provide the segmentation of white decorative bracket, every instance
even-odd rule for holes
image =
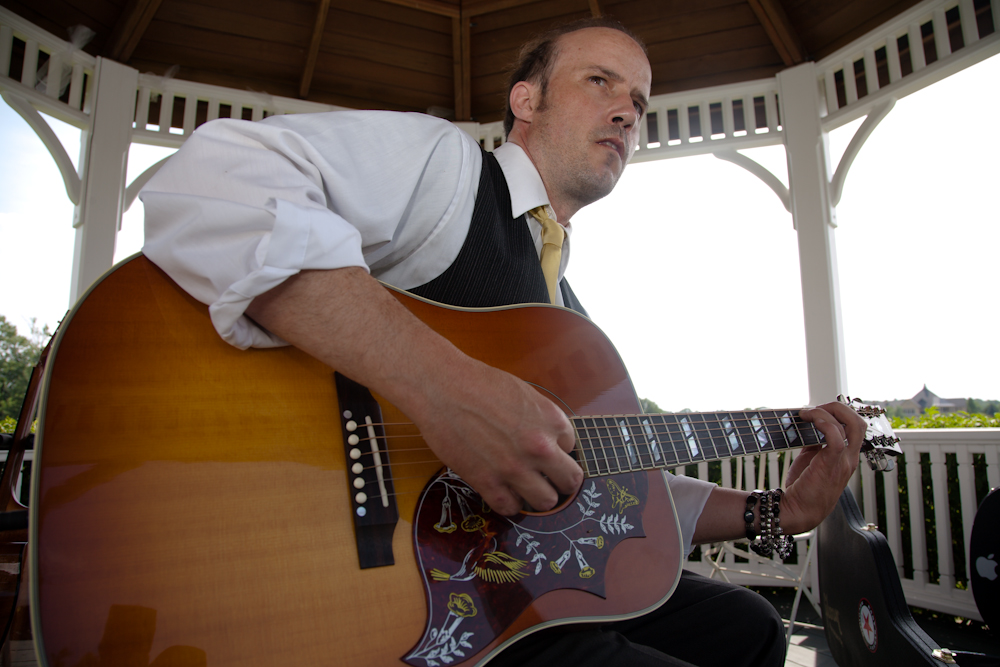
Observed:
[[[849,143],[830,182],[829,198],[831,206],[836,207],[841,198],[846,177],[861,148],[877,126],[888,115],[895,103],[895,98],[889,98],[870,112]],[[772,172],[754,160],[733,149],[725,149],[712,153],[716,158],[736,164],[756,176],[775,192],[786,210],[791,212],[791,198],[789,190]]]
[[[840,161],[830,183],[829,197],[831,205],[835,207],[839,204],[842,194],[845,180],[850,168],[865,142],[877,126],[888,114],[896,102],[895,98],[889,98],[880,105],[872,109],[851,140]]]
[[[155,163],[134,179],[127,187],[124,205],[124,210],[128,210],[136,198],[140,190],[163,165],[172,156],[168,156]]]
[[[81,179],[65,149],[52,129],[37,110],[24,98],[5,89],[0,94],[6,103],[13,109],[29,124],[46,147],[56,164],[62,176],[68,197],[74,205],[79,205],[81,197]]]
[[[778,197],[785,209],[791,213],[791,196],[788,188],[769,170],[754,160],[733,149],[727,149],[714,152],[713,154],[716,158],[730,162],[745,169],[763,181]]]

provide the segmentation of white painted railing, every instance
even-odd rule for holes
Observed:
[[[826,111],[821,123],[827,132],[868,114],[890,100],[898,100],[1000,51],[1000,0],[993,0],[977,14],[974,0],[927,0],[817,63],[818,86]],[[632,160],[638,162],[778,144],[783,142],[777,79],[773,78],[652,97],[641,127],[640,148]],[[933,56],[925,57],[924,43]]]
[[[890,98],[900,98],[1000,51],[1000,29],[981,37],[1000,22],[1000,0],[991,0],[990,11],[981,10],[977,19],[975,0],[927,0],[817,63],[818,83],[826,109],[822,127],[827,131],[865,115]],[[776,78],[653,96],[641,126],[640,147],[633,160],[638,162],[783,143]],[[94,80],[95,59],[66,42],[40,29],[4,8],[0,8],[0,86],[23,96],[37,108],[85,130],[89,125],[87,96]],[[274,114],[327,111],[339,107],[149,75],[140,76],[133,141],[176,148],[199,124],[220,116],[256,120]],[[461,123],[463,129],[478,138],[488,151],[504,141],[501,123]],[[43,86],[38,84],[38,63],[47,60],[49,69],[72,72],[67,90],[60,90],[60,77],[47,77]],[[20,59],[21,69],[8,77],[9,66]]]
[[[72,44],[41,29],[5,8],[0,7],[0,89],[24,99],[38,110],[84,130],[90,127],[90,105],[98,59],[76,48]],[[140,143],[176,147],[201,123],[221,117],[243,118],[255,121],[270,115],[327,111],[344,108],[329,105],[203,84],[142,73],[136,95],[136,111],[131,140]],[[49,72],[59,72],[60,76],[49,76]]]
[[[914,429],[897,431],[906,463],[887,473],[882,473],[882,483],[876,483],[876,473],[862,469],[862,491],[859,501],[867,522],[876,524],[886,536],[900,574],[904,594],[910,604],[981,621],[968,582],[969,573],[968,550],[973,522],[979,504],[989,489],[1000,487],[1000,428],[977,429]],[[953,523],[956,519],[962,525],[954,525],[958,544],[953,545]],[[964,590],[955,586],[963,578]],[[906,478],[901,492],[900,487],[901,476]],[[949,467],[953,477],[949,483]]]
[[[702,480],[716,483],[725,488],[734,488],[748,491],[758,488],[774,488],[780,486],[787,473],[788,467],[799,450],[783,453],[771,453],[766,455],[747,457],[733,461],[722,461],[721,470],[714,469],[707,463],[697,463],[697,472],[692,475]],[[786,586],[794,584],[775,567],[767,563],[739,561],[729,552],[723,554],[721,565],[726,568],[725,578],[738,585],[761,586]],[[694,550],[684,567],[705,576],[716,576],[706,554],[706,547]],[[797,579],[801,572],[801,564],[806,561],[806,549],[810,547],[810,542],[797,539],[792,556],[786,565]],[[815,591],[814,582],[818,582],[815,555],[811,559],[810,570],[804,580],[807,587]],[[673,474],[684,475],[685,471],[677,468]],[[776,555],[771,560],[776,564],[782,562]],[[692,473],[694,466],[688,466],[686,473]]]
[[[783,143],[778,108],[778,86],[775,78],[755,81],[650,97],[648,112],[641,123],[639,149],[632,160],[637,162],[715,152],[724,149],[749,148]]]
[[[889,98],[899,99],[990,56],[1000,51],[1000,0],[978,3],[973,0],[926,0],[817,63],[821,95],[827,107],[822,129],[829,131],[864,115]],[[976,4],[983,4],[977,18]]]
[[[248,91],[244,91],[146,74],[139,77],[133,138],[134,142],[177,148],[202,123],[219,118],[235,118],[255,121],[270,116],[291,113],[312,113],[344,109],[336,106]]]
[[[89,127],[89,109],[93,87],[96,59],[73,46],[70,42],[58,38],[0,6],[0,90],[10,90],[28,100],[37,108],[63,121],[82,129]]]
[[[749,148],[782,143],[777,97],[777,81],[775,78],[650,97],[648,110],[641,121],[639,147],[631,162],[638,162],[714,152],[725,149]],[[504,142],[503,122],[456,124],[479,141],[486,150],[492,150]]]
[[[1000,487],[1000,428],[977,428],[973,429],[921,429],[899,430],[903,459],[893,472],[873,473],[865,462],[860,464],[861,491],[855,494],[867,522],[875,524],[886,537],[893,555],[907,602],[915,606],[982,621],[968,586],[969,568],[967,551],[977,507],[989,489]],[[745,471],[742,481],[732,474],[730,466],[722,465],[722,487],[745,489],[773,487],[784,471],[779,469],[778,454],[769,454],[763,477],[756,458],[743,459],[742,466]],[[773,573],[767,565],[738,563],[741,573],[727,572],[729,579],[741,585],[772,586],[788,585],[780,580],[762,580],[761,576]],[[713,571],[708,561],[689,560],[686,567],[707,576]],[[697,477],[711,481],[708,464],[698,464]],[[959,544],[953,544],[952,527],[956,519],[961,522]],[[805,542],[797,543],[799,563],[804,560]],[[805,579],[810,585],[817,580],[814,572]],[[730,556],[725,562],[731,567],[738,565]],[[955,585],[964,580],[963,589]]]

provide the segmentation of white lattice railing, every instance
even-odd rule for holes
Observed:
[[[824,130],[829,131],[869,113],[874,106],[889,98],[899,99],[1000,51],[1000,0],[929,0],[919,4],[856,41],[817,63],[820,89],[827,113],[823,121]]]
[[[699,463],[686,468],[672,471],[679,475],[688,474],[702,480],[716,483],[725,488],[734,488],[748,491],[757,488],[771,488],[778,487],[787,474],[787,468],[794,456],[798,454],[798,449],[785,453],[770,453],[765,455],[745,457],[732,461],[723,461],[718,471],[709,463]],[[735,558],[732,553],[724,553],[720,564],[726,568],[725,578],[738,585],[761,586],[783,586],[796,585],[791,580],[769,564],[758,562],[744,562]],[[694,551],[684,567],[705,576],[717,576],[707,558],[705,547]],[[801,572],[801,564],[805,561],[808,542],[802,540],[795,543],[794,556],[787,565],[796,578]],[[811,560],[810,569],[804,580],[806,586],[812,589],[817,581],[816,560],[814,555]],[[773,556],[774,563],[782,563],[778,557]]]
[[[980,9],[981,20],[976,19],[976,6],[986,0],[928,0],[817,64],[822,94],[828,111],[823,123],[827,131],[870,112],[873,106],[887,97],[900,98],[1000,50],[1000,30],[980,38],[980,30],[988,34],[1000,15],[1000,0],[992,0],[990,8]],[[637,162],[782,143],[777,80],[772,78],[652,97],[640,129],[640,147],[633,159]],[[220,116],[256,120],[270,115],[331,110],[339,107],[147,75],[140,76],[134,137],[136,141],[177,147],[197,125]],[[479,139],[488,151],[503,142],[502,123],[459,123],[465,130]],[[923,45],[923,33],[931,29],[935,60],[929,66],[923,48],[900,51],[900,41]],[[962,41],[949,36],[949,18],[959,23]],[[864,77],[843,74],[864,71]]]
[[[345,108],[325,104],[180,80],[167,77],[140,74],[133,137],[135,142],[172,147],[177,147],[202,123],[219,118],[238,118],[255,121],[270,116],[291,113],[311,113],[335,110]]]
[[[782,143],[778,104],[778,87],[776,78],[755,81],[651,97],[648,111],[640,128],[640,148],[632,159],[637,162],[713,152],[728,148],[735,149]]]
[[[818,63],[818,83],[827,111],[822,127],[828,131],[869,113],[875,105],[891,97],[896,100],[1000,50],[1000,30],[994,30],[1000,16],[1000,0],[927,0]],[[777,80],[773,78],[652,97],[641,127],[640,148],[633,159],[637,162],[782,143]],[[85,130],[89,124],[87,96],[92,92],[96,60],[68,43],[36,27],[4,8],[0,8],[0,86],[24,96],[37,108]],[[150,75],[141,75],[137,97],[134,141],[176,147],[201,123],[221,116],[256,120],[274,114],[325,111],[338,107]],[[463,129],[478,137],[488,151],[503,141],[501,124],[462,123]],[[46,77],[48,70],[64,72],[60,77]],[[11,65],[21,64],[18,72],[11,71]]]
[[[94,89],[97,59],[74,47],[71,43],[50,34],[0,6],[0,89],[21,97],[37,109],[84,130],[90,127],[90,98]],[[135,142],[176,147],[201,123],[220,117],[245,118],[252,121],[275,114],[327,111],[341,107],[191,82],[152,75],[139,75],[135,120],[132,137]],[[50,76],[49,72],[59,72],[60,76]]]
[[[714,152],[726,148],[748,148],[782,143],[777,102],[777,82],[774,78],[673,94],[650,97],[648,111],[641,121],[639,147],[631,162],[638,162]],[[460,127],[479,140],[486,150],[491,150],[505,141],[502,123],[459,123]]]
[[[860,466],[862,491],[858,500],[867,522],[874,524],[885,535],[893,555],[907,602],[912,605],[950,614],[981,620],[971,592],[968,588],[969,566],[967,552],[974,520],[979,504],[989,489],[1000,487],[1000,428],[985,429],[917,429],[896,431],[902,441],[903,459],[893,472],[875,473],[863,461]],[[734,476],[730,466],[723,465],[721,485],[730,488],[772,487],[781,474],[777,454],[769,454],[762,479],[756,456],[742,460],[743,480]],[[734,583],[759,586],[788,585],[780,580],[762,580],[760,575],[770,573],[769,567],[753,563],[741,563],[737,566],[744,574],[726,572]],[[707,576],[713,571],[708,562],[691,560],[685,566]],[[697,477],[709,480],[709,464],[698,464]],[[803,560],[804,543],[798,543],[799,563]],[[958,536],[953,544],[953,524]],[[962,589],[956,585],[964,580]],[[817,581],[814,576],[806,582]]]
[[[37,108],[59,119],[82,129],[89,127],[89,109],[93,88],[96,59],[73,46],[70,42],[58,38],[0,6],[0,89],[14,92],[28,100]]]
[[[870,113],[874,107],[891,98],[901,98],[1000,51],[1000,0],[929,0],[914,7],[816,64],[819,90],[827,112],[821,124],[826,132]],[[641,123],[640,149],[632,160],[637,162],[777,144],[783,141],[779,109],[777,80],[773,78],[651,97],[649,112]]]
[[[981,620],[968,584],[969,571],[968,550],[974,518],[980,502],[989,489],[1000,487],[1000,429],[916,429],[899,431],[905,464],[883,474],[881,482],[876,482],[876,474],[867,469],[862,471],[862,496],[859,500],[867,522],[876,524],[885,535],[893,554],[907,600],[912,605]],[[955,585],[964,578],[964,590]],[[905,476],[905,482],[900,490],[900,478]]]

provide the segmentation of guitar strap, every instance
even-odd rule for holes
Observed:
[[[548,293],[533,240],[523,216],[513,217],[509,189],[498,161],[491,153],[483,151],[483,163],[478,191],[468,234],[456,260],[438,277],[409,291],[415,294],[438,302],[461,307],[492,307],[523,303],[548,303]],[[586,316],[585,311],[565,279],[560,282],[563,301],[567,306]]]

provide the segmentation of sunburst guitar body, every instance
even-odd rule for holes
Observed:
[[[547,625],[636,615],[665,601],[677,582],[681,552],[676,516],[661,470],[635,465],[611,475],[581,456],[588,478],[579,494],[551,513],[500,517],[435,458],[400,411],[347,380],[339,386],[333,370],[293,348],[240,351],[218,338],[204,305],[191,298],[141,255],[107,274],[62,324],[46,370],[33,484],[30,527],[33,625],[40,660],[46,665],[270,666],[483,664],[506,643]],[[607,338],[585,318],[557,307],[519,307],[482,311],[455,310],[400,294],[405,306],[467,353],[528,381],[575,416],[639,414],[640,409],[625,368]]]

